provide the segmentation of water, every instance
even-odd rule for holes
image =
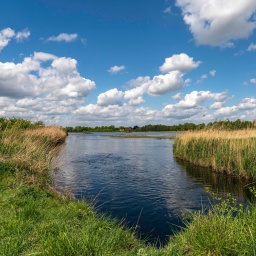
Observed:
[[[172,153],[173,140],[166,139],[142,138],[113,138],[104,133],[88,134],[73,133],[69,135],[58,157],[54,162],[58,169],[54,176],[56,185],[69,190],[76,198],[88,200],[94,204],[95,209],[125,222],[127,226],[136,228],[142,238],[148,238],[150,242],[166,243],[170,235],[182,225],[181,214],[199,210],[209,205],[210,194],[206,191],[217,192],[220,196],[230,192],[243,204],[248,192],[244,189],[245,183],[236,179],[194,166],[174,159]],[[157,133],[158,135],[172,136],[174,133]],[[146,135],[155,135],[153,132]]]

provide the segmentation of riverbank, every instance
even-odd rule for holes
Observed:
[[[148,245],[138,239],[134,231],[126,229],[118,222],[96,213],[91,206],[84,202],[74,200],[69,195],[60,195],[53,189],[53,185],[49,175],[49,168],[50,160],[57,151],[58,145],[64,142],[66,135],[62,130],[56,127],[45,127],[31,130],[12,129],[2,132],[0,138],[0,212],[0,255],[121,255],[256,255],[256,207],[252,206],[250,210],[237,207],[233,199],[229,198],[225,201],[221,201],[207,213],[203,212],[194,213],[185,220],[186,228],[171,238],[170,242],[166,247],[158,249]]]
[[[248,130],[225,131],[215,130],[193,131],[180,134],[176,137],[173,148],[174,156],[186,160],[196,165],[205,167],[209,167],[218,172],[222,172],[249,179],[256,179],[256,129],[246,129]]]
[[[68,196],[58,194],[53,188],[53,185],[49,175],[49,168],[50,160],[56,152],[58,145],[64,142],[66,135],[67,134],[57,127],[45,127],[31,130],[11,129],[1,132],[0,145],[0,191],[1,195],[0,202],[0,255],[136,255],[145,245],[135,237],[135,233],[123,227],[120,223],[116,221],[95,213],[92,207],[84,202],[79,202]]]

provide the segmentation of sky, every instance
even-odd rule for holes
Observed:
[[[0,117],[14,117],[43,122],[48,125],[75,126],[141,126],[149,124],[158,124],[173,125],[187,122],[200,123],[207,123],[219,120],[246,120],[251,121],[256,118],[256,0],[250,0],[107,0],[0,0]]]

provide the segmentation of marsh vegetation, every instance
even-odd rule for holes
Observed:
[[[58,145],[65,140],[66,134],[63,130],[57,127],[29,127],[22,127],[17,124],[3,129],[0,133],[0,212],[0,255],[256,255],[256,208],[254,203],[247,208],[237,205],[236,201],[230,196],[223,200],[216,198],[220,201],[210,209],[195,212],[184,217],[185,227],[171,238],[167,246],[158,248],[147,244],[137,238],[134,230],[125,229],[122,224],[103,215],[97,214],[90,205],[85,202],[74,200],[70,195],[60,194],[55,191],[49,174],[49,165],[52,157],[56,152]],[[255,130],[248,130],[241,132],[231,133],[209,132],[184,134],[176,138],[174,152],[179,157],[186,157],[189,161],[204,165],[209,164],[214,168],[237,174],[241,176],[255,177]],[[255,190],[252,186],[251,193],[255,195]]]

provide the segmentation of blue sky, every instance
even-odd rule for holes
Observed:
[[[217,120],[253,120],[256,116],[256,0],[250,0],[200,0],[196,1],[190,0],[78,0],[69,1],[65,0],[1,0],[0,5],[1,14],[0,27],[0,116],[9,117],[19,117],[34,120],[41,120],[48,124],[56,124],[64,126],[99,126],[103,125],[128,126],[151,124],[177,124],[186,122],[205,123]]]

